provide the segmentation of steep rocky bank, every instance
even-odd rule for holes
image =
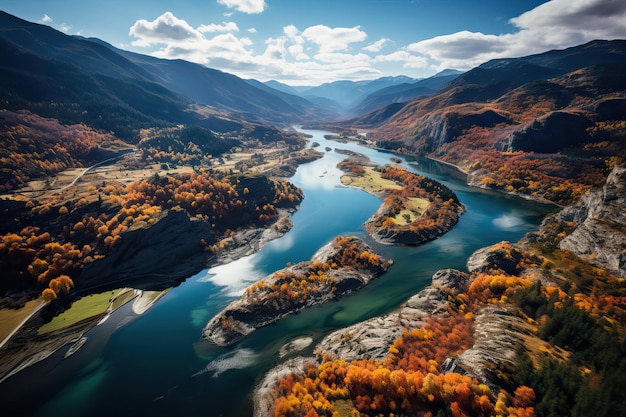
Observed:
[[[158,217],[157,221],[149,227],[142,227],[125,233],[120,241],[107,256],[99,260],[85,265],[80,277],[81,288],[90,288],[102,285],[113,286],[119,283],[139,282],[143,279],[148,279],[147,285],[169,285],[206,267],[208,260],[207,254],[201,246],[201,240],[210,235],[210,225],[197,219],[191,219],[184,210],[168,210]]]
[[[299,263],[276,272],[248,288],[243,295],[210,320],[203,331],[203,337],[221,346],[232,345],[256,329],[278,321],[282,317],[289,315],[308,307],[335,299],[360,288],[387,270],[391,262],[374,253],[371,248],[358,238],[353,237],[347,238],[339,237],[323,247],[308,261]]]
[[[437,271],[433,276],[431,285],[427,287],[407,300],[398,311],[380,317],[376,317],[334,332],[325,337],[317,346],[322,355],[328,354],[335,358],[347,360],[366,359],[382,360],[388,355],[390,347],[393,341],[401,336],[404,329],[410,330],[421,327],[425,319],[434,315],[447,315],[449,306],[448,295],[457,294],[461,289],[466,288],[469,277],[466,273],[451,269]]]
[[[585,259],[590,263],[622,277],[626,276],[626,166],[616,166],[610,174],[604,187],[590,192],[584,196],[579,203],[560,212],[557,216],[564,221],[573,222],[577,228],[560,242],[559,247],[572,252]]]

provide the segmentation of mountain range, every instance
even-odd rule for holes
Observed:
[[[233,120],[284,125],[319,119],[336,119],[346,112],[346,97],[360,98],[381,88],[412,80],[407,77],[388,77],[377,80],[360,82],[343,81],[310,88],[301,92],[283,85],[246,80],[224,72],[182,60],[166,60],[121,50],[99,39],[66,35],[50,27],[26,21],[0,11],[0,47],[2,56],[0,90],[6,98],[5,107],[9,109],[32,107],[44,116],[56,117],[68,123],[85,122],[97,128],[111,130],[126,138],[138,127],[171,123],[195,123],[218,130],[228,128]],[[204,106],[202,116],[188,110],[192,104]],[[49,105],[50,101],[60,102],[53,106]]]
[[[132,142],[141,128],[171,126],[180,124],[197,125],[218,132],[236,131],[267,132],[266,126],[273,128],[304,124],[336,130],[356,129],[368,131],[368,138],[378,146],[435,157],[456,165],[469,173],[474,185],[505,188],[554,201],[564,201],[579,194],[580,190],[563,193],[556,184],[566,179],[577,178],[572,188],[592,186],[605,178],[606,158],[624,158],[624,133],[620,123],[626,119],[626,40],[593,41],[583,45],[524,57],[492,60],[464,73],[448,69],[422,81],[403,76],[364,81],[338,81],[315,86],[290,86],[274,81],[244,80],[233,75],[182,60],[165,60],[121,50],[101,40],[66,35],[46,26],[28,22],[0,11],[0,98],[5,109],[14,111],[26,109],[43,117],[52,117],[66,124],[83,123],[93,128],[114,133],[120,138]],[[496,173],[508,160],[505,153],[526,152],[514,162],[519,165],[506,176]],[[518,179],[520,167],[529,164],[532,173]],[[534,169],[539,157],[532,153],[554,155],[542,157],[543,170]],[[540,191],[533,187],[536,181],[554,184]]]

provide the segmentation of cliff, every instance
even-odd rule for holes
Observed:
[[[201,245],[201,240],[210,236],[210,225],[197,219],[191,219],[184,210],[168,210],[163,213],[154,224],[148,227],[141,227],[123,234],[122,239],[106,257],[85,265],[80,277],[80,284],[82,288],[96,287],[100,285],[112,286],[122,282],[127,286],[129,282],[138,283],[140,289],[144,285],[168,286],[197,272],[207,266],[208,256]]]
[[[622,277],[626,277],[626,166],[616,166],[609,175],[603,188],[592,191],[585,195],[578,204],[568,208],[557,215],[562,221],[573,222],[577,228],[560,242],[559,247],[572,252],[583,258],[592,264]]]

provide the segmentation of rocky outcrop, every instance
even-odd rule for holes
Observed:
[[[380,317],[376,317],[334,332],[325,337],[317,347],[322,355],[328,354],[335,358],[347,360],[366,359],[381,360],[387,357],[389,353],[389,348],[395,340],[402,336],[403,331],[420,328],[426,319],[435,315],[444,315],[448,313],[449,302],[448,295],[457,294],[467,288],[469,277],[466,273],[451,269],[445,269],[437,272],[433,275],[432,284],[424,289],[404,303],[399,311]]]
[[[522,252],[513,245],[507,249],[490,246],[475,251],[467,260],[467,267],[470,272],[483,272],[487,273],[494,270],[500,270],[509,275],[515,275],[519,273],[519,265],[522,258]],[[503,243],[508,244],[508,242]]]
[[[504,373],[512,374],[515,370],[515,361],[518,350],[524,347],[525,338],[532,334],[533,330],[524,320],[514,314],[512,307],[507,305],[497,306],[488,305],[480,310],[475,317],[474,346],[458,355],[447,359],[442,365],[443,372],[454,372],[475,377],[482,383],[486,384],[494,392],[498,392],[503,382],[499,377]]]
[[[293,358],[274,368],[267,373],[261,382],[256,387],[253,394],[254,400],[254,417],[265,417],[269,416],[276,400],[277,388],[280,379],[289,375],[295,375],[303,374],[307,363],[314,362],[312,358],[297,357]]]
[[[265,244],[286,234],[292,228],[293,223],[290,217],[289,217],[293,210],[278,209],[280,217],[275,224],[268,228],[258,227],[260,228],[250,228],[238,231],[234,235],[223,240],[228,250],[218,255],[217,263],[222,264],[227,264],[243,257],[251,255],[259,251]]]
[[[583,196],[579,203],[562,211],[557,215],[561,221],[572,222],[577,226],[575,230],[561,241],[559,245],[561,249],[568,250],[582,257],[592,264],[622,277],[626,277],[626,166],[616,166],[608,177],[606,183],[602,189],[592,191]]]
[[[203,336],[218,345],[225,346],[232,345],[256,329],[278,321],[279,319],[308,307],[335,299],[364,286],[388,269],[392,262],[374,253],[372,249],[358,238],[353,237],[347,238],[339,237],[320,249],[309,261],[299,263],[276,272],[248,288],[241,297],[234,301],[221,312],[210,320],[203,331]]]

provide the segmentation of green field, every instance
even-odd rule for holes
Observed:
[[[137,296],[136,291],[126,288],[86,296],[74,302],[68,310],[53,318],[50,322],[43,325],[38,331],[39,335],[62,329],[77,323],[83,320],[110,312],[120,307]]]

